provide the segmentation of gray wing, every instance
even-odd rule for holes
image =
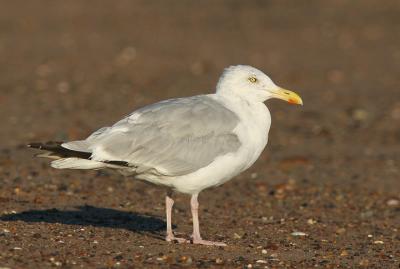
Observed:
[[[103,161],[123,161],[135,168],[138,174],[148,172],[171,176],[185,175],[208,165],[219,156],[237,151],[241,144],[237,136],[233,131],[239,121],[238,117],[231,111],[209,96],[204,95],[187,98],[173,99],[150,105],[136,111],[111,127],[102,128],[83,141],[76,141],[65,144],[67,148],[73,149],[74,145],[92,152],[92,159]]]

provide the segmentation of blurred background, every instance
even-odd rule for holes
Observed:
[[[163,99],[214,92],[217,80],[225,67],[237,64],[248,64],[263,70],[280,86],[296,91],[304,100],[304,107],[291,106],[276,100],[266,102],[272,113],[272,125],[269,145],[256,165],[237,179],[217,189],[204,192],[205,207],[209,210],[203,217],[210,227],[205,233],[212,235],[216,216],[222,216],[227,212],[224,206],[237,205],[239,211],[219,220],[230,238],[238,226],[250,229],[249,218],[259,219],[263,216],[273,216],[277,219],[294,216],[295,220],[287,227],[273,221],[264,232],[266,238],[277,229],[298,230],[309,219],[322,226],[313,226],[319,236],[337,242],[329,247],[333,255],[365,267],[384,262],[392,266],[398,253],[399,235],[395,223],[399,224],[400,92],[400,2],[396,0],[269,1],[0,1],[0,150],[1,202],[4,210],[15,211],[87,204],[116,208],[124,203],[125,210],[153,214],[163,218],[161,193],[136,181],[125,181],[113,173],[55,171],[47,167],[47,161],[32,159],[32,152],[22,146],[31,141],[68,140],[82,139],[96,129],[110,124],[140,107]],[[248,238],[232,244],[243,245],[229,252],[246,258],[242,262],[250,262],[259,256],[248,250],[248,244],[267,246]],[[278,252],[287,264],[303,262],[309,265],[322,258],[284,254],[284,250],[271,248],[268,253]],[[338,238],[338,229],[351,230],[346,236],[357,243],[346,249],[351,242]],[[177,218],[190,228],[186,208]],[[116,234],[122,253],[127,235]],[[382,240],[386,243],[380,248],[367,246],[370,242]],[[297,249],[309,249],[313,242],[299,242]],[[29,234],[34,227],[21,223],[20,229]],[[367,234],[374,232],[383,238],[367,240]],[[9,258],[4,260],[5,264],[23,264]],[[129,233],[133,241],[140,240],[140,235]],[[276,246],[287,239],[278,237]],[[154,244],[164,244],[160,240],[152,239]],[[296,211],[304,202],[303,212]],[[4,227],[16,223],[3,222]],[[75,194],[61,199],[68,192]],[[233,225],[230,220],[242,219]],[[328,251],[322,246],[321,255]],[[366,231],[356,230],[362,225]],[[61,264],[69,264],[65,257]],[[66,223],[61,218],[55,223]],[[56,229],[50,223],[48,229]],[[42,244],[51,244],[43,239]],[[226,255],[220,251],[215,255]]]

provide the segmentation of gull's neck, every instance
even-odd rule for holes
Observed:
[[[234,92],[221,91],[217,91],[215,94],[215,96],[219,99],[224,99],[230,102],[230,103],[234,103],[248,106],[249,107],[262,105],[265,106],[262,102],[248,98],[245,97],[234,93]]]

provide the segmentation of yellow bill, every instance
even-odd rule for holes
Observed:
[[[278,89],[273,92],[273,97],[276,98],[287,101],[288,103],[292,104],[296,104],[303,105],[303,102],[300,96],[294,92],[289,90],[284,89],[279,87]]]

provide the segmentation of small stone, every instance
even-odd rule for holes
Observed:
[[[345,250],[343,250],[340,254],[340,256],[348,256],[348,252]]]
[[[264,264],[268,262],[265,260],[257,260],[256,263],[260,263]]]
[[[359,121],[364,121],[368,118],[368,114],[369,115],[367,111],[363,109],[355,109],[352,114],[353,119]]]
[[[252,264],[248,264],[247,267],[248,268],[252,268],[253,267]]]
[[[190,264],[192,263],[192,258],[189,256],[190,257],[186,256],[181,256],[179,259],[179,261],[183,263]]]
[[[218,264],[223,264],[224,262],[222,258],[216,258],[215,263]]]
[[[57,84],[57,90],[61,93],[66,93],[70,90],[70,86],[68,82],[64,81],[63,81]]]
[[[308,219],[307,222],[307,224],[312,225],[318,222],[312,219]]]
[[[235,233],[234,234],[234,239],[241,239],[241,236],[239,234]]]
[[[262,254],[267,254],[267,250],[266,249],[262,249],[261,253],[262,251]]]
[[[256,179],[258,177],[258,173],[253,173],[250,175],[251,179]]]
[[[120,261],[123,260],[123,255],[118,255],[114,257],[114,260]]]
[[[359,264],[360,266],[367,267],[369,266],[369,260],[367,259],[362,259]]]
[[[337,234],[342,234],[346,232],[346,229],[344,228],[338,228],[336,231]]]
[[[368,238],[372,238],[374,236],[370,234],[367,235]]]
[[[372,210],[366,210],[368,211],[361,212],[360,217],[366,219],[364,218],[369,218],[373,217],[374,213]]]
[[[272,216],[268,217],[264,216],[261,218],[262,222],[266,223],[270,223],[274,221],[274,217]]]
[[[187,262],[186,260],[186,264],[192,264],[192,260],[193,261],[191,257],[188,257]]]
[[[400,205],[400,201],[396,199],[392,199],[388,200],[386,204],[389,206],[394,206],[392,207],[398,206]]]
[[[296,231],[290,234],[293,236],[307,236],[307,234],[303,232]]]
[[[375,241],[372,243],[377,244],[384,244],[384,242],[380,240],[376,240],[378,241]]]

